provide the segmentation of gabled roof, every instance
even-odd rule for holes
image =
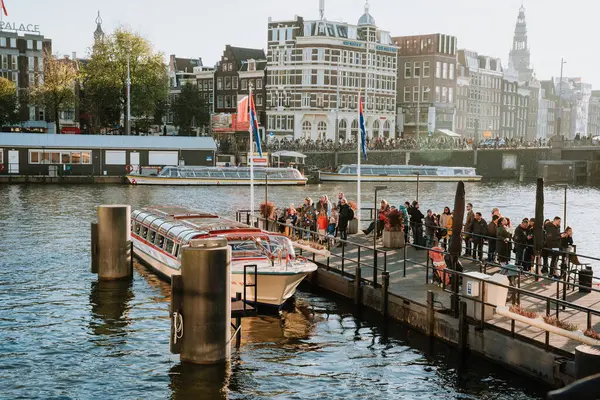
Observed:
[[[180,58],[175,57],[175,63],[174,67],[176,72],[187,72],[191,73],[194,71],[194,67],[199,67],[203,66],[202,59],[200,58],[196,59]]]
[[[233,56],[236,61],[241,62],[249,59],[262,60],[266,60],[267,58],[263,49],[253,49],[249,48],[233,47],[227,44],[227,48],[231,50]]]

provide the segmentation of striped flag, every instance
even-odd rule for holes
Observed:
[[[253,96],[250,96],[250,118],[251,128],[254,136],[254,140],[258,152],[260,157],[262,158],[262,153],[261,142],[259,132],[259,127],[256,110]]]
[[[366,138],[367,138],[365,126],[365,121],[364,114],[362,97],[359,95],[359,110],[360,132],[361,148],[365,160],[368,160],[367,153],[367,149]]]
[[[4,0],[0,0],[0,1],[4,15],[7,16],[8,16],[7,10],[5,6]]]

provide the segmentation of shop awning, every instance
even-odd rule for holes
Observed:
[[[446,129],[438,129],[438,131],[450,137],[461,137],[461,135],[454,132],[450,130]]]
[[[307,156],[301,153],[292,151],[279,151],[271,154],[274,157],[288,157],[301,158],[303,159],[307,157]]]

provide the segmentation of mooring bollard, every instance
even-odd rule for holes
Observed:
[[[236,318],[236,332],[235,336],[236,340],[236,348],[239,348],[241,344],[241,338],[242,334],[241,329],[242,320],[239,316],[237,317]],[[236,302],[238,302],[242,301],[242,293],[238,292],[236,294]]]
[[[463,356],[467,349],[468,337],[468,331],[467,310],[467,306],[466,302],[462,301],[459,304],[459,334],[458,343],[460,352]]]
[[[382,273],[382,283],[381,287],[382,303],[382,308],[381,312],[383,317],[386,318],[388,317],[388,296],[390,276],[389,272],[385,271],[383,272]]]
[[[98,255],[98,224],[93,222],[90,224],[91,230],[91,272],[97,275],[98,271],[98,262],[99,264]]]
[[[92,223],[92,272],[97,271],[99,280],[113,280],[131,278],[133,273],[131,258],[133,255],[131,249],[130,224],[130,219],[131,209],[129,205],[101,205],[97,207],[98,221],[96,228]]]
[[[358,264],[355,270],[354,291],[354,297],[355,305],[360,305],[361,301],[361,268]]]
[[[181,276],[172,278],[172,287],[173,291],[171,309],[171,351],[176,354],[180,354],[181,361],[199,364],[214,364],[229,361],[231,336],[231,303],[230,288],[231,250],[225,239],[206,239],[204,240],[191,240],[189,247],[183,247]]]
[[[428,289],[427,294],[427,316],[426,314],[427,320],[427,334],[430,336],[435,336],[434,321],[435,314],[434,307],[434,292]]]

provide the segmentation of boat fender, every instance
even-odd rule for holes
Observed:
[[[132,185],[136,185],[136,183],[137,183],[135,179],[131,179],[131,183]]]
[[[131,173],[133,170],[134,169],[132,165],[130,164],[126,166],[126,171],[127,173]]]

